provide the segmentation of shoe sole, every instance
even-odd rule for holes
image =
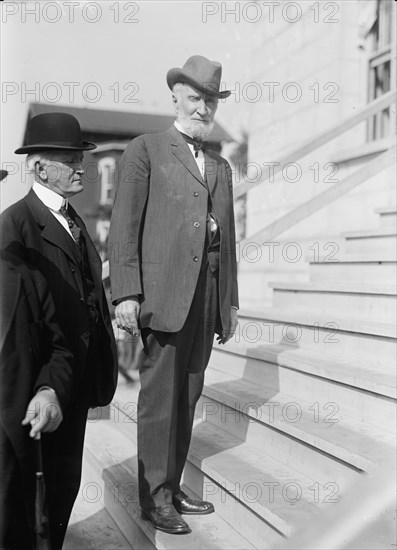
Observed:
[[[207,515],[215,512],[215,509],[213,508],[206,511],[196,512],[188,512],[190,511],[183,512],[179,510],[176,507],[177,512],[181,515]]]
[[[168,534],[187,534],[191,532],[191,530],[189,526],[186,528],[184,527],[180,529],[168,529],[160,527],[154,524],[152,520],[146,513],[142,511],[141,514],[141,519],[145,521],[150,521],[153,527],[157,530],[164,532]]]

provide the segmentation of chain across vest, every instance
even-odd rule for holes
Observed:
[[[210,268],[214,273],[219,267],[220,241],[220,236],[219,223],[216,214],[213,209],[212,200],[207,180],[205,170],[204,173],[204,182],[207,188],[208,194],[207,219],[206,224],[206,233],[205,246],[207,250],[207,255]],[[216,230],[212,232],[211,226],[212,222],[211,218],[215,221],[216,225]]]

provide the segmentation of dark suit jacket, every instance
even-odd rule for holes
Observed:
[[[18,259],[6,254],[0,257],[1,286],[0,299],[0,307],[2,326],[0,338],[0,400],[1,412],[0,421],[21,462],[26,458],[26,445],[30,442],[28,436],[29,429],[20,425],[29,402],[40,386],[50,386],[55,390],[62,409],[65,414],[72,392],[72,354],[67,350],[65,341],[55,317],[55,307],[44,277],[36,270],[28,267]]]
[[[197,282],[204,250],[208,197],[208,191],[195,161],[185,141],[173,125],[166,133],[139,136],[131,142],[124,153],[121,163],[121,175],[112,217],[109,240],[109,250],[112,296],[113,303],[132,295],[141,295],[141,326],[167,332],[175,332],[181,329],[189,311]],[[223,329],[227,331],[230,321],[230,305],[238,307],[236,255],[231,171],[227,161],[213,152],[205,152],[207,181],[211,195],[213,209],[218,219],[221,238],[220,249],[219,296],[221,318]]]
[[[86,242],[89,261],[98,297],[101,317],[100,327],[101,333],[98,364],[87,365],[87,359],[89,332],[89,321],[84,300],[83,283],[81,271],[76,261],[73,249],[74,243],[66,231],[32,190],[27,196],[4,211],[1,216],[2,248],[8,251],[39,270],[47,280],[55,303],[57,317],[68,346],[74,357],[74,387],[77,392],[79,388],[79,380],[83,377],[85,369],[90,368],[92,372],[90,387],[86,393],[90,393],[87,405],[92,407],[109,403],[114,395],[117,379],[117,354],[110,317],[102,285],[101,274],[102,264],[83,222],[73,209],[69,206],[69,213],[81,230]]]

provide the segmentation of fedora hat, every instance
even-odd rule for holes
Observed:
[[[81,129],[78,121],[73,115],[61,112],[55,112],[36,115],[29,120],[27,126],[27,135],[26,144],[15,151],[16,154],[26,154],[41,150],[48,150],[52,149],[65,150],[88,150],[95,149],[96,145],[90,142],[82,141],[81,136]]]
[[[167,83],[171,91],[175,84],[179,82],[187,84],[205,93],[216,96],[220,98],[225,98],[230,96],[231,92],[227,90],[223,91],[219,91],[221,81],[222,67],[220,63],[210,60],[203,56],[195,55],[188,59],[182,68],[173,68],[168,71],[167,76]]]

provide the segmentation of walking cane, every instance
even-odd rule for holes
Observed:
[[[35,448],[36,470],[36,483],[35,506],[35,522],[36,544],[36,550],[51,550],[49,538],[49,532],[48,517],[46,511],[46,490],[43,472],[43,466],[41,440],[41,434],[39,433],[34,442]]]

